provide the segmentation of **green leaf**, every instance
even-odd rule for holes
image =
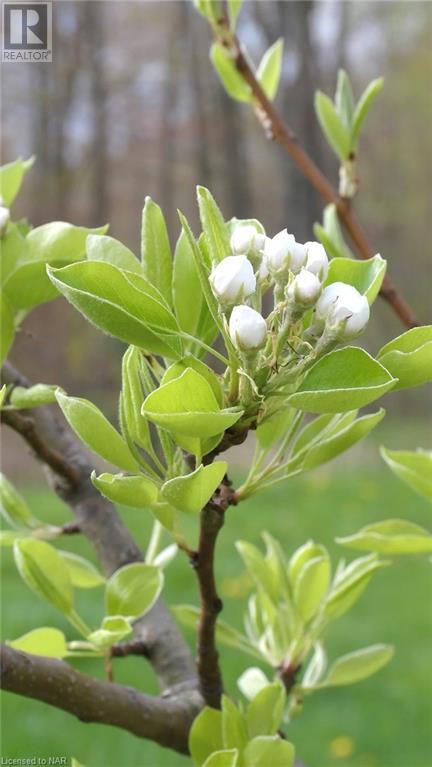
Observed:
[[[228,409],[220,410],[212,389],[206,380],[193,369],[188,368],[181,376],[161,386],[147,397],[143,406],[143,412],[145,416],[158,425],[181,435],[203,439],[219,434],[239,420],[243,412],[235,409]]]
[[[337,113],[345,125],[350,129],[354,111],[354,102],[352,90],[349,78],[346,72],[342,69],[339,69],[335,98],[335,105]]]
[[[89,235],[86,240],[86,247],[87,259],[91,261],[100,261],[109,263],[119,268],[137,273],[141,273],[141,264],[131,250],[119,241],[109,236]]]
[[[341,160],[345,160],[348,156],[350,151],[350,132],[339,116],[331,99],[322,92],[317,90],[315,97],[315,109],[317,116],[319,122],[328,142],[336,154]]]
[[[37,527],[42,523],[34,517],[25,501],[15,488],[9,481],[3,473],[0,473],[0,510],[5,519],[15,528],[20,529],[31,529]]]
[[[14,640],[6,642],[11,647],[21,651],[40,656],[61,659],[68,655],[68,651],[64,633],[55,628],[42,627],[31,631]]]
[[[235,29],[238,15],[241,9],[244,0],[228,0],[227,2],[228,12],[230,24],[230,28],[233,32]]]
[[[282,66],[284,43],[283,38],[279,38],[266,52],[261,61],[257,71],[256,76],[270,102],[275,98],[278,88],[280,80]]]
[[[328,555],[310,559],[301,569],[296,578],[294,593],[297,609],[303,621],[308,622],[317,612],[329,588],[331,573],[331,568]]]
[[[387,263],[378,253],[374,257],[364,261],[354,260],[350,258],[339,258],[331,260],[329,266],[329,272],[325,285],[340,281],[352,285],[362,294],[366,296],[370,305],[374,302],[377,297],[386,273]]]
[[[256,546],[246,541],[237,541],[235,545],[250,575],[256,584],[258,588],[263,589],[274,602],[278,601],[281,585],[278,579],[269,564]]]
[[[16,540],[19,540],[28,537],[28,533],[9,530],[0,530],[0,546],[13,546]]]
[[[245,716],[226,695],[222,695],[222,736],[225,749],[231,749],[238,748],[241,752],[246,745],[248,738]]]
[[[328,558],[328,553],[326,548],[320,544],[315,543],[313,540],[309,540],[295,551],[289,562],[288,571],[289,577],[292,584],[295,587],[297,581],[306,565],[317,558]]]
[[[91,562],[76,554],[66,551],[58,550],[59,554],[62,558],[67,567],[72,585],[78,588],[84,589],[97,587],[101,585],[105,584],[105,579],[95,566]]]
[[[419,450],[415,451],[393,451],[385,448],[381,448],[381,455],[388,465],[397,476],[404,481],[412,488],[432,502],[432,451]]]
[[[203,767],[235,767],[238,763],[238,759],[239,753],[237,749],[231,749],[229,750],[224,750],[216,752],[210,755],[206,760]]]
[[[201,767],[212,753],[223,749],[222,730],[222,715],[220,711],[205,706],[194,720],[189,735],[189,748],[193,762],[197,767]]]
[[[122,360],[122,388],[119,409],[122,433],[132,451],[135,444],[151,453],[153,449],[148,423],[141,413],[144,397],[144,391],[142,374],[143,370],[141,353],[136,347],[130,346],[125,353]]]
[[[176,316],[181,330],[190,335],[200,338],[207,344],[211,345],[218,333],[218,329],[209,310],[205,296],[202,290],[200,276],[195,263],[194,254],[185,232],[182,230],[176,246],[173,269],[173,300]],[[205,352],[204,348],[190,341],[184,341],[185,347],[198,356],[202,356]]]
[[[332,203],[324,207],[323,218],[324,228],[337,249],[339,255],[343,257],[355,259],[355,257],[345,240],[342,230],[336,205]]]
[[[88,640],[97,647],[104,650],[110,647],[114,644],[121,641],[127,636],[132,633],[133,629],[129,621],[124,616],[112,616],[104,617],[100,628],[88,635]]]
[[[67,615],[73,610],[73,590],[68,568],[61,556],[52,546],[43,541],[28,538],[14,543],[14,557],[17,568],[26,585],[39,596],[54,605],[58,610]]]
[[[163,574],[157,567],[140,563],[135,563],[125,566],[116,571],[107,582],[105,599],[106,605],[106,611],[108,615],[121,616],[135,618],[148,612],[156,601],[162,589],[164,579]]]
[[[237,69],[233,59],[228,51],[220,44],[216,42],[212,44],[210,51],[210,59],[218,75],[223,86],[230,97],[237,101],[244,102],[250,102],[252,97],[251,89]]]
[[[354,535],[336,538],[338,543],[352,549],[370,551],[387,555],[414,554],[432,552],[432,534],[420,526],[404,520],[392,519],[381,522],[371,524],[364,527]]]
[[[198,12],[206,18],[209,22],[214,24],[217,23],[220,18],[221,12],[221,7],[220,0],[193,0],[193,3]]]
[[[98,476],[94,470],[91,476],[92,483],[102,495],[115,503],[136,508],[147,508],[156,502],[158,495],[158,488],[152,481],[142,475],[134,476],[125,476],[121,474],[114,475],[109,473],[104,473]]]
[[[310,470],[331,460],[341,453],[345,452],[351,447],[366,436],[383,418],[385,414],[385,409],[381,409],[375,413],[363,416],[350,423],[339,430],[331,432],[329,436],[325,435],[323,439],[313,444],[310,448],[306,447],[303,452],[299,455],[295,461],[295,468],[304,471]]]
[[[377,644],[350,653],[340,657],[336,660],[329,670],[328,674],[316,688],[320,688],[345,685],[354,683],[367,678],[377,672],[390,661],[394,653],[394,647],[382,644]]]
[[[286,696],[284,688],[280,682],[276,682],[268,685],[257,693],[247,708],[246,719],[249,738],[276,734],[280,726],[286,702]]]
[[[270,737],[260,736],[250,741],[245,750],[244,754],[245,764],[249,767],[269,767],[269,765],[285,767],[293,767],[294,764],[295,752],[294,746],[286,740],[282,740],[279,736],[274,736]]]
[[[285,436],[289,429],[296,414],[296,410],[285,406],[283,410],[278,410],[268,417],[261,421],[256,430],[256,437],[261,448],[267,450],[273,445]]]
[[[10,395],[9,402],[14,408],[21,409],[25,409],[32,408],[52,403],[56,401],[56,392],[58,388],[56,385],[37,384],[28,388],[19,386],[14,386]]]
[[[30,170],[34,163],[34,157],[30,157],[27,161],[20,158],[10,163],[1,166],[0,171],[0,195],[3,200],[3,205],[9,208],[12,204],[20,189],[25,174]]]
[[[432,325],[410,329],[381,348],[377,356],[379,360],[389,371],[393,375],[399,379],[395,389],[417,386],[432,381]]]
[[[354,152],[357,148],[360,132],[363,122],[369,111],[376,97],[381,90],[384,84],[383,77],[372,81],[366,88],[356,106],[353,117],[352,124],[351,143]]]
[[[201,186],[197,186],[197,196],[201,222],[205,240],[209,250],[212,263],[218,263],[231,254],[231,248],[227,228],[221,212],[209,190]]]
[[[321,642],[316,642],[314,646],[314,652],[301,681],[301,689],[306,691],[312,689],[314,689],[324,673],[327,666],[327,658],[323,646]]]
[[[206,466],[200,465],[196,470],[185,476],[177,477],[167,481],[162,487],[161,494],[166,501],[179,510],[189,514],[198,514],[210,499],[225,475],[228,467],[228,463],[220,461]]]
[[[136,460],[130,451],[127,445],[119,433],[96,406],[88,400],[68,396],[57,390],[56,397],[59,405],[66,419],[73,430],[88,447],[107,461],[127,471],[135,472],[139,468]]]
[[[223,388],[220,380],[213,370],[200,360],[191,355],[187,355],[180,360],[174,363],[167,369],[160,383],[165,384],[172,380],[179,377],[185,370],[191,368],[204,378],[210,386],[219,406],[222,407],[224,398]]]
[[[325,616],[334,619],[342,615],[349,610],[352,606],[359,598],[368,584],[373,573],[383,567],[387,566],[387,562],[378,560],[375,555],[370,555],[356,560],[348,565],[339,575],[334,581],[328,597],[324,611]]]
[[[315,413],[333,413],[346,411],[369,404],[394,387],[396,381],[386,369],[361,348],[355,347],[347,347],[325,354],[308,372],[298,390],[288,398],[289,404],[300,410]]]
[[[49,276],[57,288],[75,308],[79,310],[90,322],[106,333],[128,343],[144,349],[149,352],[173,358],[180,356],[180,345],[174,335],[178,330],[176,320],[166,305],[162,296],[150,283],[138,274],[124,271],[108,263],[91,261],[87,261],[58,269],[48,269]]]
[[[106,227],[91,229],[76,226],[63,222],[52,222],[31,230],[25,240],[25,250],[4,284],[4,288],[11,302],[15,309],[27,311],[40,304],[57,298],[58,292],[50,280],[46,270],[47,264],[54,267],[81,261],[85,256],[85,246],[87,237],[90,233],[99,234],[106,232]]]
[[[13,342],[15,331],[13,310],[6,296],[1,290],[0,295],[0,365],[6,359]]]
[[[166,224],[161,208],[147,195],[142,216],[141,245],[143,274],[151,284],[157,288],[166,301],[168,305],[172,305],[172,257]]]
[[[17,224],[10,222],[7,231],[1,238],[1,263],[2,267],[0,273],[0,280],[2,285],[6,282],[10,275],[25,256],[26,252],[28,248],[26,238],[21,232]]]

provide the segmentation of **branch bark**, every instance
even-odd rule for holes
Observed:
[[[97,492],[89,479],[93,467],[90,457],[52,407],[42,406],[29,411],[1,411],[2,421],[20,434],[47,469],[49,483],[61,498],[70,506],[80,530],[90,541],[107,575],[129,563],[142,560],[142,553],[118,515],[114,506]],[[172,689],[177,686],[194,688],[197,684],[196,667],[190,652],[163,602],[159,600],[146,616],[136,622],[134,628],[135,638],[145,643],[148,649],[148,656],[157,676],[162,690]],[[6,362],[1,370],[3,383],[30,386],[26,378]]]
[[[219,24],[220,31],[219,42],[229,50],[238,71],[251,89],[256,114],[267,138],[278,142],[289,155],[299,169],[326,202],[335,204],[340,219],[351,239],[360,258],[367,259],[372,258],[375,252],[357,218],[346,200],[342,199],[329,181],[300,144],[297,137],[284,122],[274,105],[267,97],[256,77],[245,55],[237,38],[229,32],[227,22],[224,17]],[[411,308],[397,290],[391,279],[386,275],[379,294],[386,300],[405,326],[410,329],[420,324]]]
[[[201,696],[196,692],[185,696],[180,694],[166,698],[158,698],[139,693],[134,689],[90,677],[79,672],[64,661],[32,655],[1,645],[1,687],[10,692],[41,701],[72,714],[82,721],[105,724],[122,728],[141,738],[146,738],[182,753],[188,753],[188,731],[201,706]]]
[[[218,595],[214,570],[216,541],[223,525],[225,512],[228,506],[236,504],[236,496],[230,485],[229,481],[225,479],[201,513],[199,544],[197,552],[192,552],[190,559],[197,576],[200,594],[201,612],[198,626],[197,661],[198,674],[201,694],[206,704],[216,709],[220,709],[223,690],[222,676],[219,664],[219,655],[216,644],[216,630],[217,618],[223,607],[222,601]]]

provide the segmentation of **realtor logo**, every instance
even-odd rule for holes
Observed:
[[[52,2],[4,2],[2,6],[3,14],[3,27],[2,62],[52,62]]]

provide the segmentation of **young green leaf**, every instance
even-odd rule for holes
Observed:
[[[378,359],[398,381],[395,389],[417,386],[432,381],[432,325],[410,329],[381,348],[377,355]]]
[[[340,160],[344,160],[348,157],[350,150],[350,132],[338,114],[333,103],[330,98],[320,91],[317,91],[315,97],[315,109],[317,116],[319,122],[328,142]]]
[[[116,571],[107,582],[106,587],[105,601],[107,614],[111,616],[120,616],[135,618],[148,612],[159,596],[162,589],[164,579],[163,574],[159,569],[153,566],[140,563],[134,563],[125,566]]]
[[[230,24],[230,28],[233,32],[235,29],[238,15],[241,9],[244,0],[227,0],[228,13],[229,17]]]
[[[127,471],[135,472],[139,467],[136,460],[130,451],[126,443],[118,432],[95,405],[87,400],[68,396],[57,390],[56,397],[59,405],[66,419],[73,430],[88,447],[107,461]]]
[[[356,560],[345,568],[334,581],[328,596],[324,611],[325,616],[334,619],[342,615],[349,610],[352,606],[359,598],[368,584],[374,572],[386,566],[388,562],[378,560],[375,555],[370,555]]]
[[[294,595],[297,609],[303,621],[307,622],[315,615],[327,593],[329,587],[331,574],[331,568],[328,555],[317,557],[309,560],[301,569],[296,578],[295,583]]]
[[[129,446],[133,450],[135,444],[151,453],[153,448],[148,423],[141,413],[144,397],[142,355],[136,347],[130,346],[125,353],[122,360],[122,388],[119,409],[122,433]]]
[[[292,744],[276,735],[274,736],[262,736],[255,738],[249,742],[244,752],[245,764],[249,767],[269,767],[269,765],[280,765],[284,767],[294,767],[295,750]]]
[[[227,696],[223,694],[222,699],[222,736],[225,749],[239,749],[241,752],[246,745],[248,740],[248,736],[245,716]]]
[[[220,18],[221,10],[221,0],[193,0],[193,3],[198,12],[202,15],[212,24],[216,24]]]
[[[275,98],[278,88],[280,80],[282,66],[284,43],[283,38],[280,38],[267,50],[262,59],[258,68],[256,76],[270,102]]]
[[[87,259],[91,261],[100,261],[109,263],[119,268],[137,273],[141,273],[141,264],[133,253],[124,245],[119,241],[109,236],[103,235],[89,235],[86,240],[86,249]]]
[[[2,204],[9,208],[18,194],[25,175],[33,166],[35,158],[31,156],[27,161],[21,158],[0,167],[0,195],[3,200]]]
[[[15,488],[9,481],[3,473],[0,473],[0,510],[5,519],[16,529],[29,529],[36,528],[42,524],[39,520],[34,517],[25,501]]]
[[[210,51],[210,58],[223,86],[229,96],[235,100],[242,102],[250,102],[252,97],[251,90],[249,86],[238,71],[230,54],[220,43],[216,42],[212,44]]]
[[[342,412],[366,405],[372,402],[395,386],[396,381],[384,367],[361,348],[355,347],[346,347],[327,354],[319,360],[308,372],[298,390],[288,398],[289,404],[300,410],[315,413],[331,413]]]
[[[100,628],[88,635],[88,640],[98,648],[104,650],[110,647],[114,644],[122,640],[131,633],[133,629],[129,620],[122,616],[115,615],[104,617]]]
[[[250,739],[259,736],[275,735],[278,731],[280,726],[286,702],[286,696],[284,688],[280,682],[276,682],[272,684],[269,684],[258,692],[248,706],[246,714],[246,719],[248,735]]]
[[[278,580],[269,564],[256,546],[246,541],[237,541],[235,545],[250,575],[259,589],[263,589],[271,600],[277,603],[279,597],[282,584]]]
[[[284,436],[285,436],[296,414],[295,409],[287,407],[282,411],[278,410],[268,417],[261,421],[256,430],[256,437],[261,448],[267,450]]]
[[[371,108],[376,97],[381,90],[384,84],[383,77],[372,81],[366,88],[356,106],[353,117],[352,124],[351,143],[353,151],[356,151],[358,144],[361,128],[365,118]]]
[[[223,750],[224,746],[222,736],[222,712],[205,706],[194,720],[189,733],[189,748],[192,759],[196,767],[201,767],[212,753],[218,751]]]
[[[222,407],[224,398],[223,388],[219,377],[215,374],[213,370],[200,360],[191,355],[187,355],[180,360],[174,363],[167,369],[160,383],[164,384],[179,377],[184,371],[191,368],[204,378],[210,386],[219,406]]]
[[[378,254],[367,260],[361,261],[350,258],[341,258],[333,259],[330,263],[328,276],[325,285],[335,282],[343,282],[352,285],[362,294],[366,296],[370,305],[374,302],[377,297],[386,273],[387,262]]]
[[[98,476],[93,472],[91,476],[91,480],[93,484],[103,496],[116,503],[137,508],[147,508],[151,506],[156,502],[158,495],[158,487],[149,479],[142,475],[132,476],[125,476],[121,474],[116,475],[105,473]]]
[[[179,510],[189,514],[198,514],[210,499],[216,489],[220,484],[227,470],[227,463],[221,461],[205,466],[201,465],[190,474],[168,480],[162,487],[161,494],[166,501]]]
[[[385,448],[381,448],[381,455],[388,465],[397,476],[404,481],[412,488],[432,502],[432,451],[419,450],[417,451],[393,451]]]
[[[64,633],[55,628],[42,627],[33,630],[12,641],[8,641],[7,645],[20,651],[40,656],[61,659],[65,657],[69,654]]]
[[[231,409],[220,410],[213,392],[208,382],[192,368],[188,368],[177,378],[161,386],[147,397],[143,406],[143,414],[152,421],[162,427],[184,436],[203,438],[211,437],[221,433],[235,423],[242,416],[242,411]]]
[[[60,611],[66,615],[70,614],[73,608],[73,590],[68,568],[61,556],[52,546],[43,541],[28,538],[20,541],[16,541],[14,545],[14,557],[17,568],[26,585],[38,595],[52,604]]]
[[[48,269],[49,276],[57,288],[77,310],[101,330],[125,342],[142,348],[149,352],[173,358],[180,356],[181,345],[175,337],[178,327],[175,319],[158,290],[140,275],[122,270],[108,263],[91,261],[87,261],[58,269]]]
[[[346,72],[342,69],[339,69],[335,97],[335,105],[337,113],[346,126],[350,129],[354,111],[354,102],[352,90],[349,78]]]
[[[14,408],[21,409],[28,409],[52,403],[56,401],[56,392],[58,387],[54,385],[38,384],[28,388],[19,386],[14,386],[9,397],[9,402]]]
[[[244,635],[223,621],[219,619],[216,626],[216,638],[218,643],[237,649],[259,660],[263,659],[261,655]],[[192,605],[175,605],[171,609],[179,621],[184,625],[196,631],[200,617],[200,610]]]
[[[105,583],[105,579],[95,566],[91,562],[76,554],[68,551],[57,550],[67,567],[72,585],[78,588],[84,589],[97,587]]]
[[[146,197],[142,217],[141,243],[142,265],[144,275],[151,284],[156,287],[170,306],[172,302],[172,255],[165,220],[161,209],[150,197]]]
[[[377,644],[345,655],[338,658],[330,668],[327,675],[320,684],[316,685],[316,689],[351,684],[365,679],[374,674],[378,671],[390,661],[394,653],[394,647],[382,644]]]
[[[423,528],[413,523],[399,519],[393,519],[368,525],[364,527],[355,535],[335,538],[338,543],[352,549],[368,551],[389,555],[396,555],[426,553],[432,552],[432,534]]]
[[[2,289],[0,293],[0,365],[6,359],[13,342],[15,331],[13,309]]]
[[[238,749],[229,749],[215,752],[208,757],[204,763],[203,767],[237,767],[238,763],[239,755]]]
[[[209,250],[212,263],[217,263],[231,254],[231,248],[226,225],[220,210],[209,190],[201,186],[197,186],[197,197],[202,227]]]

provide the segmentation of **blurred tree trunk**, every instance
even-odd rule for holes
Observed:
[[[202,22],[192,5],[188,3],[181,3],[187,26],[187,44],[189,52],[189,64],[188,77],[190,85],[196,129],[195,139],[197,174],[198,183],[210,188],[212,184],[212,177],[210,157],[210,143],[208,119],[208,94],[206,87],[207,73],[201,63],[208,55],[208,43],[202,32]]]
[[[184,5],[182,1],[168,4],[166,16],[167,21],[165,65],[164,82],[162,92],[160,112],[160,137],[159,176],[160,203],[164,213],[169,233],[173,232],[175,207],[175,168],[176,164],[175,113],[177,102],[177,93],[179,85],[179,45],[186,32]]]
[[[83,27],[86,37],[92,121],[92,131],[90,155],[90,165],[91,169],[89,218],[93,226],[105,223],[109,218],[108,177],[107,120],[107,86],[105,77],[104,54],[105,30],[105,12],[104,3],[86,2],[83,7],[84,12]]]

